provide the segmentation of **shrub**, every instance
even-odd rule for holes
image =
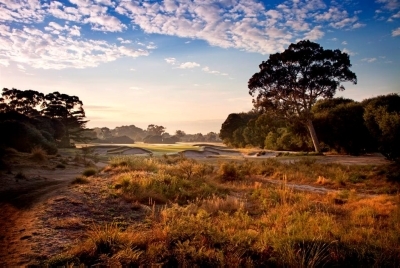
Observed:
[[[83,176],[79,176],[77,177],[70,183],[75,184],[86,184],[90,182],[88,178]]]
[[[36,146],[31,150],[31,156],[30,156],[32,160],[36,161],[41,162],[45,161],[47,158],[47,154],[45,150],[42,147]]]
[[[95,175],[97,173],[97,169],[93,168],[88,168],[84,170],[82,174],[83,175],[87,177]]]
[[[56,168],[60,168],[63,169],[67,167],[63,164],[61,163],[60,163],[56,165]]]
[[[239,165],[233,162],[225,162],[221,164],[218,171],[218,176],[220,180],[224,182],[231,181],[242,180],[243,178],[243,176],[241,172],[240,173]]]

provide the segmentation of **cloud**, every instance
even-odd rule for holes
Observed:
[[[320,30],[321,28],[321,26],[317,26],[312,29],[312,30],[305,34],[304,38],[302,39],[307,39],[313,41],[317,40],[323,37],[324,36],[324,32]]]
[[[345,45],[349,44],[346,42],[348,41],[344,41],[340,44]]]
[[[347,54],[351,56],[353,56],[357,54],[358,53],[353,52],[346,48],[345,47],[342,51],[342,52]]]
[[[203,67],[202,70],[203,71],[207,73],[213,74],[215,75],[219,75],[226,76],[229,74],[225,73],[221,73],[220,71],[210,70],[211,69],[207,66],[205,67]]]
[[[395,37],[400,35],[400,27],[392,31],[392,36]]]
[[[365,24],[360,23],[356,23],[354,24],[353,24],[352,28],[354,29],[361,28],[367,25]]]
[[[377,60],[376,58],[364,58],[360,60],[366,62],[371,63]]]
[[[73,35],[65,36],[61,34],[55,34],[29,27],[24,27],[21,29],[2,26],[0,29],[0,54],[8,60],[18,63],[23,63],[34,68],[50,69],[81,68],[94,67],[102,63],[113,61],[119,58],[126,57],[136,58],[136,57],[149,55],[148,50],[139,49],[111,44],[103,40],[98,40],[78,38]],[[72,27],[51,24],[50,28],[54,29],[58,28],[62,31],[68,31]]]
[[[4,0],[0,2],[0,21],[12,21],[24,23],[43,22],[46,12],[42,8],[41,4],[39,0],[22,0],[18,1],[14,0]]]
[[[10,64],[8,60],[9,59],[0,59],[0,64],[6,67],[8,67]]]
[[[187,62],[180,64],[178,68],[183,69],[189,69],[197,67],[201,67],[199,66],[201,65],[195,62]]]
[[[154,43],[136,42],[142,49],[133,49],[133,41],[119,38],[117,45],[101,37],[101,33],[92,33],[86,30],[119,33],[138,29],[147,34],[159,34],[206,41],[209,45],[224,48],[233,48],[245,51],[267,54],[282,51],[294,40],[301,38],[316,40],[322,38],[329,28],[340,29],[355,29],[365,26],[357,17],[358,10],[350,14],[335,1],[311,0],[285,0],[279,5],[267,4],[258,0],[178,0],[142,1],[121,0],[117,1],[107,0],[80,0],[58,1],[24,0],[0,0],[0,25],[10,25],[8,30],[0,39],[0,55],[16,62],[26,62],[36,68],[86,68],[127,56],[131,57],[144,56],[157,47]],[[385,11],[397,7],[399,0],[376,0]],[[170,64],[175,64],[181,68],[193,68],[190,62],[180,64],[166,61]],[[56,50],[60,50],[60,62],[57,61]],[[19,22],[17,27],[13,22]]]
[[[117,38],[118,42],[119,40],[121,44],[128,44],[133,43],[129,40],[126,40],[122,38],[118,37],[120,38]]]
[[[184,0],[180,1],[167,0],[159,2],[121,0],[115,9],[117,13],[128,17],[132,20],[133,26],[141,29],[146,33],[153,33],[204,40],[213,46],[218,46],[224,48],[233,48],[265,54],[281,51],[295,38],[306,36],[314,40],[321,38],[323,34],[322,29],[323,25],[330,25],[334,28],[349,28],[358,21],[357,17],[350,18],[347,12],[337,7],[329,7],[328,11],[325,3],[321,0],[305,0],[287,1],[273,8],[267,9],[261,1],[251,0],[231,0],[219,1],[215,0],[199,1]],[[319,19],[316,23],[309,18],[318,17]]]
[[[176,59],[171,57],[170,58],[166,58],[164,59],[168,64],[175,65],[176,63]]]
[[[129,89],[134,90],[140,90],[144,89],[141,87],[132,86],[130,87],[129,88]]]
[[[66,24],[67,25],[62,26],[59,24],[55,22],[49,22],[47,27],[46,25],[44,28],[44,30],[49,32],[55,35],[59,35],[63,32],[68,35],[75,36],[80,36],[80,27],[75,25],[70,26]]]
[[[21,70],[25,70],[25,67],[22,65],[21,64],[17,64],[17,68]]]
[[[376,0],[377,3],[379,3],[383,4],[383,8],[388,10],[392,10],[391,11],[396,9],[400,7],[400,3],[399,0]]]
[[[330,23],[329,25],[334,28],[339,29],[340,29],[344,28],[349,27],[354,24],[357,20],[357,17],[351,17],[353,18],[348,17],[339,21]]]

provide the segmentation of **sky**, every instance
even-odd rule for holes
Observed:
[[[132,124],[145,129],[150,124],[163,125],[171,135],[179,129],[189,133],[219,132],[221,125],[230,113],[248,112],[252,107],[252,97],[248,94],[247,82],[252,75],[259,71],[258,64],[267,60],[270,54],[284,51],[290,44],[306,39],[318,43],[326,49],[338,49],[349,54],[352,65],[351,70],[357,74],[358,84],[344,83],[346,90],[335,95],[360,101],[367,98],[390,93],[400,93],[400,0],[287,0],[260,1],[256,0],[144,0],[138,1],[116,0],[80,0],[50,1],[28,0],[0,0],[0,88],[30,89],[45,93],[57,91],[70,95],[77,95],[83,102],[89,127],[113,127]]]

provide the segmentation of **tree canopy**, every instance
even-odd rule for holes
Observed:
[[[338,50],[323,49],[319,44],[306,40],[291,45],[282,53],[271,54],[268,60],[262,62],[259,66],[260,71],[254,74],[248,81],[249,94],[256,97],[253,101],[255,107],[259,109],[272,111],[279,117],[289,120],[295,120],[304,124],[309,131],[316,151],[320,152],[319,142],[312,122],[313,118],[312,107],[318,99],[325,98],[332,98],[335,94],[337,89],[344,90],[342,83],[348,81],[357,84],[357,77],[349,68],[351,67],[349,55]]]
[[[57,92],[50,93],[46,95],[42,93],[32,90],[19,90],[14,88],[10,89],[4,88],[0,100],[0,123],[7,127],[7,131],[4,132],[4,139],[8,145],[22,144],[23,139],[32,145],[32,146],[25,146],[28,150],[35,144],[31,144],[34,140],[39,145],[43,147],[52,148],[48,150],[54,152],[55,142],[60,146],[65,146],[69,147],[71,140],[78,141],[86,141],[90,138],[84,134],[86,121],[82,101],[76,96],[71,96]],[[13,133],[17,130],[24,130],[25,136],[21,134]]]

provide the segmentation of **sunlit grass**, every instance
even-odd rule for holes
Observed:
[[[388,187],[394,187],[384,176],[379,167],[369,166],[348,166],[336,164],[320,164],[309,158],[293,163],[284,163],[272,158],[262,161],[233,161],[210,164],[179,157],[144,157],[120,156],[111,159],[109,167],[104,170],[110,174],[110,184],[107,190],[110,196],[136,204],[151,204],[151,211],[145,220],[124,228],[112,223],[96,224],[86,234],[87,239],[79,242],[53,263],[60,264],[73,260],[89,265],[98,264],[113,266],[220,267],[354,267],[396,267],[400,262],[400,212],[398,195],[365,195],[365,189],[373,188],[372,182],[379,181]],[[312,184],[341,190],[331,191],[327,194],[297,191],[289,186],[288,181]],[[272,185],[267,179],[280,180],[282,184]]]

